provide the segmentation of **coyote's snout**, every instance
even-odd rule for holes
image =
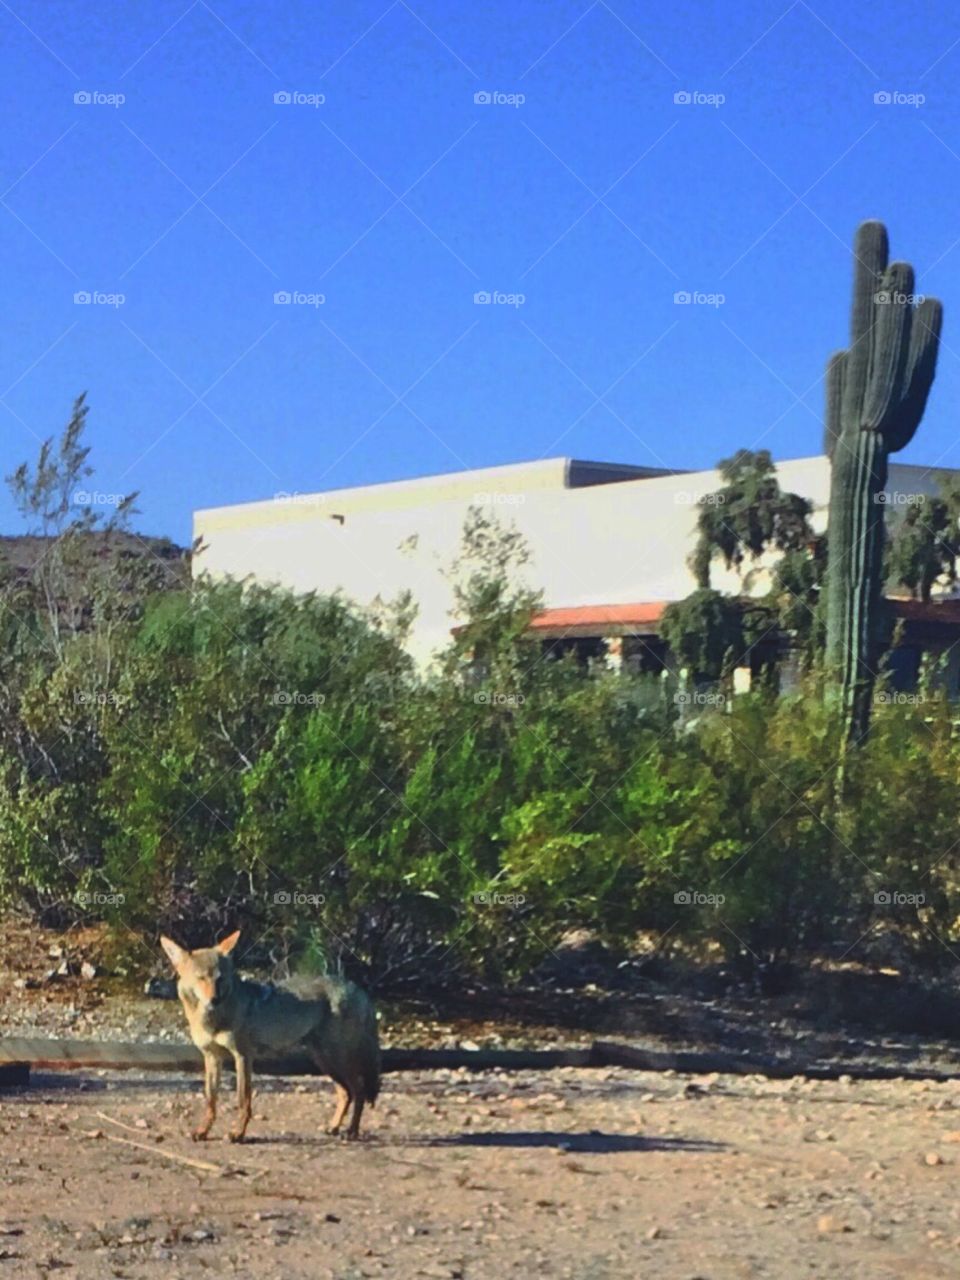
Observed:
[[[331,976],[300,980],[277,986],[259,983],[237,976],[230,956],[240,936],[237,931],[211,948],[188,951],[164,936],[159,939],[178,976],[178,992],[194,1043],[204,1055],[206,1112],[200,1126],[191,1133],[195,1140],[205,1139],[215,1119],[223,1057],[231,1056],[236,1067],[238,1119],[229,1136],[231,1141],[243,1140],[251,1114],[253,1058],[258,1054],[301,1047],[335,1083],[337,1101],[330,1132],[336,1135],[351,1104],[353,1109],[346,1136],[356,1139],[365,1102],[373,1105],[379,1091],[380,1058],[376,1017],[368,996],[353,983]]]

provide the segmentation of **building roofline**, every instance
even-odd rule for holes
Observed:
[[[554,492],[595,487],[612,483],[664,478],[684,473],[662,468],[570,458],[564,456],[441,473],[312,492],[279,492],[268,498],[195,509],[194,521],[207,529],[239,526],[266,518],[279,523],[300,523],[327,519],[338,511],[374,510],[383,505],[392,507],[417,506],[428,496],[430,501],[471,500],[481,504],[486,493]]]
[[[442,500],[444,488],[467,490],[474,485],[478,496],[485,485],[498,492],[507,492],[511,483],[519,484],[526,492],[591,488],[609,484],[662,479],[678,476],[704,476],[717,472],[717,467],[695,468],[650,467],[635,464],[559,456],[456,471],[430,473],[406,478],[306,492],[278,492],[270,497],[195,509],[194,518],[208,524],[229,512],[233,518],[270,513],[273,517],[285,507],[294,509],[289,518],[295,522],[320,516],[325,518],[338,509],[337,504],[357,502],[367,507],[372,497],[396,500],[398,505],[433,489]],[[933,466],[892,461],[891,467],[934,475],[957,472],[956,468]],[[824,454],[815,454],[776,460],[777,468],[826,460]],[[448,496],[463,498],[464,493],[452,493]]]

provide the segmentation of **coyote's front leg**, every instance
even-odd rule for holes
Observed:
[[[212,1051],[204,1051],[204,1095],[206,1103],[206,1110],[201,1124],[191,1132],[194,1141],[200,1141],[205,1140],[216,1117],[216,1107],[221,1075],[221,1063],[219,1054]]]
[[[252,1107],[252,1060],[250,1055],[235,1050],[234,1057],[237,1081],[237,1096],[238,1116],[236,1124],[229,1134],[230,1142],[242,1142],[251,1117]]]

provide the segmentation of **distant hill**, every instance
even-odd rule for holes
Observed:
[[[186,585],[190,579],[189,549],[177,545],[168,538],[137,534],[122,531],[109,533],[95,531],[81,536],[90,556],[103,561],[131,561],[149,557],[159,565],[170,578],[169,589]],[[18,576],[26,576],[48,549],[51,539],[29,535],[0,535],[0,570],[6,569]]]
[[[70,545],[68,564],[58,592],[58,609],[65,624],[72,629],[86,630],[92,622],[94,584],[107,570],[121,594],[130,602],[159,593],[184,589],[190,584],[190,551],[168,539],[119,531],[111,532],[93,531],[78,535]],[[28,535],[0,535],[0,589],[21,584],[28,591],[36,567],[50,548],[53,539]]]

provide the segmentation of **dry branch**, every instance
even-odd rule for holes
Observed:
[[[230,1172],[226,1167],[193,1157],[189,1157],[161,1147],[110,1134],[102,1134],[103,1139],[124,1145],[183,1164],[202,1171],[212,1173],[218,1176],[223,1176]]]

